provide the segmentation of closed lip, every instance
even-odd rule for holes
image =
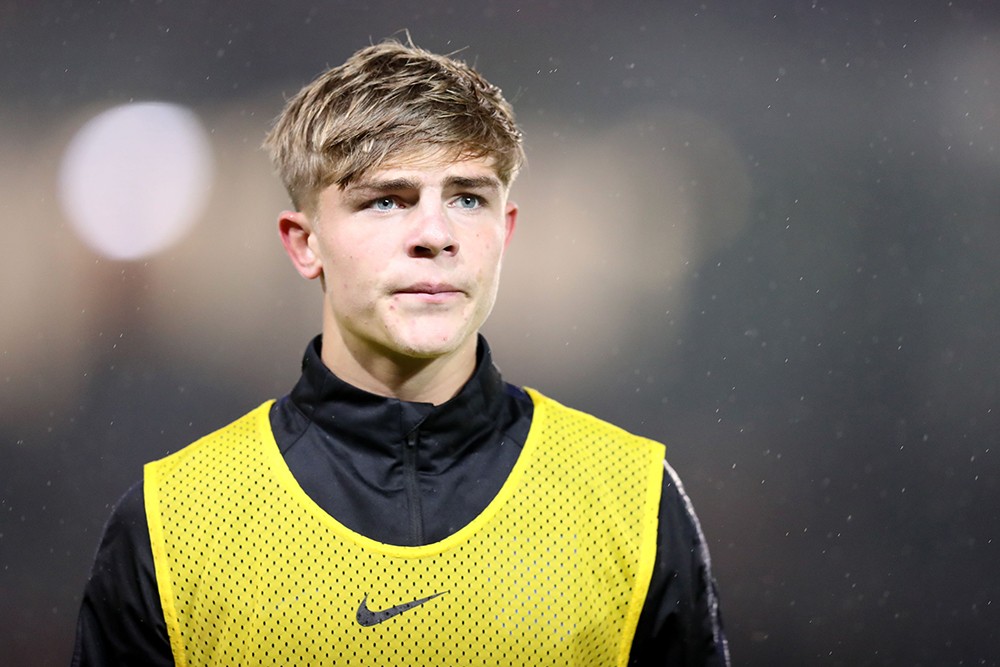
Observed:
[[[461,292],[464,291],[453,285],[445,283],[417,283],[397,290],[398,293],[425,294],[436,294],[452,292]]]

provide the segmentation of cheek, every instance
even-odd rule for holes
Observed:
[[[334,250],[330,253],[331,263],[331,275],[327,276],[328,281],[338,285],[343,289],[352,292],[362,291],[374,288],[380,284],[380,279],[386,274],[391,259],[386,251],[377,244],[377,239],[352,236],[331,241],[331,248],[341,249],[340,251]]]
[[[502,236],[498,235],[491,230],[490,232],[478,232],[475,237],[476,243],[473,251],[475,260],[478,268],[476,273],[481,276],[495,273],[498,269],[503,252],[503,240]]]
[[[500,275],[502,253],[496,248],[484,248],[476,258],[476,265],[477,267],[475,272],[476,280],[486,292],[493,293],[498,286]]]
[[[337,257],[331,264],[330,269],[325,275],[329,298],[334,309],[344,315],[352,314],[356,316],[368,313],[373,309],[375,302],[374,296],[379,284],[375,278],[378,274],[376,268],[370,265],[370,260],[362,255],[352,254],[344,254]]]

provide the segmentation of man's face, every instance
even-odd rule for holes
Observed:
[[[473,338],[495,303],[502,256],[516,223],[516,205],[507,202],[507,193],[487,159],[453,160],[434,153],[420,153],[371,172],[342,190],[334,184],[320,193],[316,213],[312,216],[309,246],[320,263],[325,283],[325,330],[333,324],[347,347],[355,353],[432,359],[453,352]]]

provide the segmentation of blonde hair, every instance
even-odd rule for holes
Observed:
[[[342,188],[386,162],[423,148],[439,149],[458,158],[492,158],[494,171],[505,186],[511,183],[524,162],[521,134],[515,123],[512,107],[503,97],[499,88],[487,82],[470,65],[391,40],[356,51],[343,65],[328,70],[290,99],[263,143],[297,210],[312,210],[319,192],[334,183]]]

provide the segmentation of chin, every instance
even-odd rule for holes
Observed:
[[[460,348],[460,343],[456,344],[450,341],[430,341],[419,340],[403,342],[395,346],[395,351],[402,355],[416,359],[435,359],[449,354]]]
[[[413,358],[426,359],[434,359],[455,352],[476,332],[443,329],[438,326],[431,330],[410,332],[393,337],[393,347],[397,353]]]

